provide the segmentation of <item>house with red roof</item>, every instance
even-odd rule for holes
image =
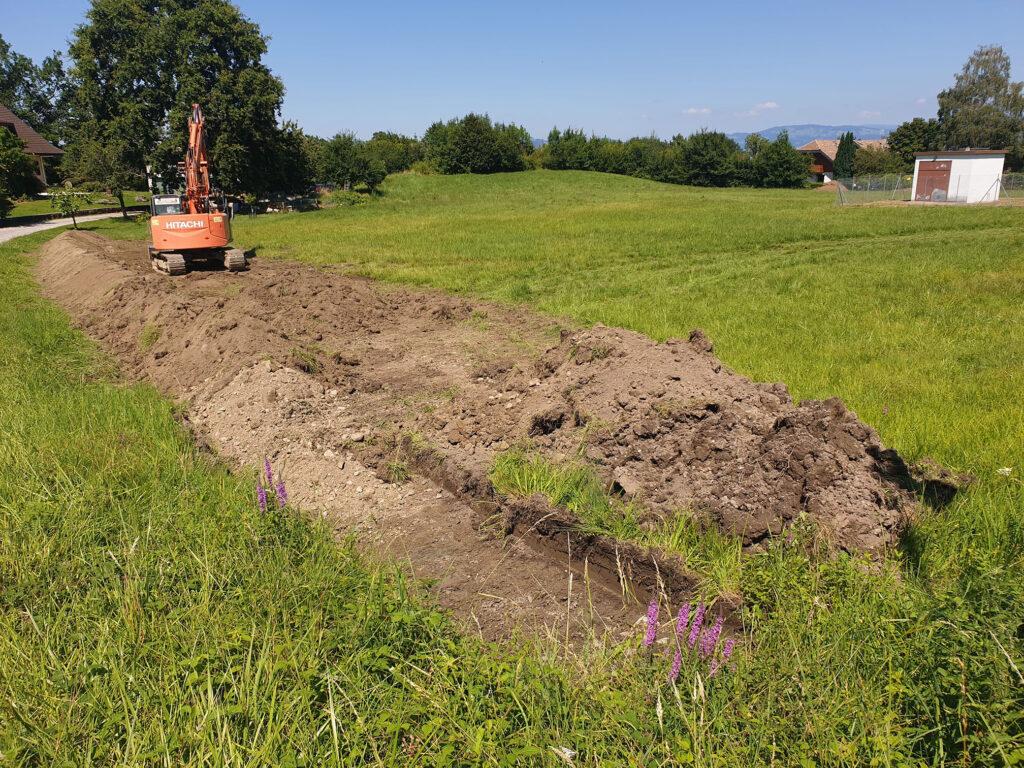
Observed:
[[[4,105],[0,103],[0,130],[8,130],[22,140],[25,146],[25,152],[33,158],[36,163],[37,169],[36,176],[45,187],[47,183],[46,178],[45,159],[63,156],[63,151],[48,141]]]
[[[828,182],[834,179],[834,165],[838,150],[839,140],[826,140],[818,139],[810,142],[798,148],[800,152],[808,155],[812,158],[810,171],[814,180],[820,182]],[[868,148],[885,149],[889,146],[884,138],[876,140],[855,140],[855,145],[860,148]]]

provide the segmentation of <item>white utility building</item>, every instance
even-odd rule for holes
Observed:
[[[998,202],[1006,150],[982,150],[966,149],[923,153],[917,152],[911,201],[919,202],[981,203]]]

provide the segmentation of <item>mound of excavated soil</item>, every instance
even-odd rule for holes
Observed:
[[[79,232],[62,235],[42,247],[37,274],[46,294],[66,306],[78,323],[119,358],[125,371],[191,403],[193,420],[224,455],[255,464],[267,453],[284,462],[308,501],[379,540],[389,537],[432,577],[472,581],[455,589],[474,613],[493,595],[498,616],[506,600],[527,605],[539,601],[538,619],[564,616],[566,562],[546,571],[552,555],[518,541],[515,555],[477,537],[468,503],[492,502],[485,475],[497,453],[526,438],[554,460],[582,451],[614,492],[636,500],[654,520],[686,513],[711,522],[754,547],[805,514],[829,542],[842,549],[877,552],[894,542],[913,503],[906,466],[837,400],[794,403],[783,384],[757,384],[722,367],[702,333],[660,344],[628,331],[603,327],[577,331],[533,313],[427,292],[394,288],[302,265],[258,260],[248,273],[198,272],[172,279],[150,271],[144,247]],[[404,474],[403,460],[393,447],[400,436],[430,450],[444,466],[444,477],[420,478],[413,484],[382,483],[364,468],[372,465],[382,477]],[[546,582],[502,598],[510,574],[532,557],[538,569],[524,578]],[[485,571],[479,561],[493,556],[506,559],[489,582],[466,574]],[[610,599],[601,609],[616,615]]]

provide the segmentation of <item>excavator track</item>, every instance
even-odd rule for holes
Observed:
[[[169,252],[153,254],[151,258],[151,265],[155,271],[174,276],[185,274],[188,270],[187,264],[183,255],[179,253]]]
[[[247,265],[245,254],[241,249],[233,248],[227,250],[224,255],[224,265],[225,269],[232,272],[245,270]]]

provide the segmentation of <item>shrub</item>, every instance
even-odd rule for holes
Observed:
[[[356,151],[352,167],[352,182],[365,184],[372,195],[377,189],[387,176],[387,168],[385,162],[373,153],[366,145],[362,145]]]
[[[35,163],[25,152],[25,145],[14,133],[0,127],[0,187],[4,188],[8,196],[16,198],[33,193],[39,190],[39,183],[35,176]]]
[[[0,183],[0,220],[6,219],[14,208],[14,206],[8,191],[1,180]]]
[[[77,229],[77,223],[76,214],[92,201],[92,196],[88,193],[75,189],[70,181],[66,181],[62,187],[53,190],[51,196],[51,206],[65,216],[72,218],[73,228]]]
[[[411,165],[409,169],[412,173],[419,175],[426,176],[437,175],[439,171],[435,164],[427,160],[418,160]]]
[[[330,193],[329,198],[330,205],[341,207],[348,207],[364,205],[369,201],[367,196],[351,190],[339,189]]]

